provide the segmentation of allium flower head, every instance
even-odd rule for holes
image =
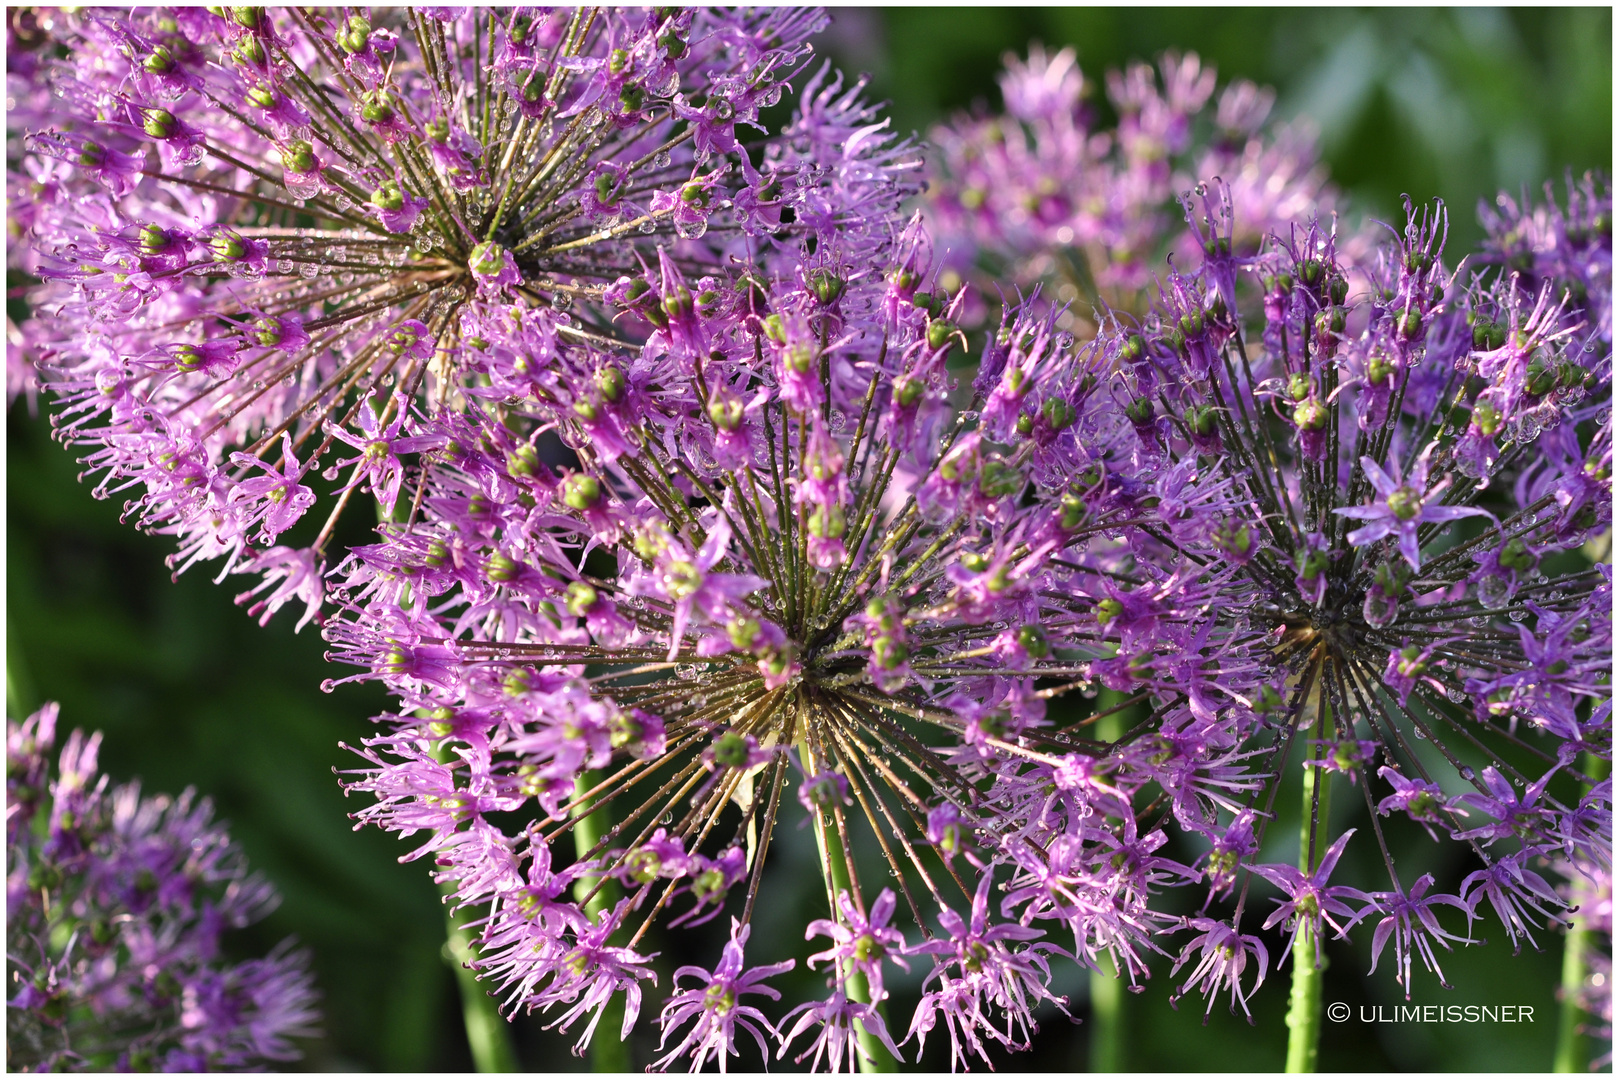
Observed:
[[[737,265],[721,253],[763,244],[796,215],[800,234],[838,227],[850,212],[820,181],[826,154],[748,135],[807,59],[805,40],[822,16],[797,9],[735,14],[713,10],[380,9],[370,15],[319,10],[178,8],[44,13],[7,78],[15,131],[11,184],[29,269],[40,277],[19,342],[61,404],[57,431],[101,478],[97,494],[124,492],[140,525],[179,537],[179,565],[223,557],[226,571],[265,573],[262,554],[321,503],[324,521],[299,533],[304,562],[323,564],[338,514],[355,488],[370,489],[392,510],[399,496],[399,460],[430,448],[414,432],[421,415],[537,394],[562,357],[665,328],[678,337]],[[645,388],[610,381],[568,406],[610,413],[621,392],[635,400]],[[317,498],[312,476],[330,468],[346,479],[335,500]],[[854,132],[839,153],[857,154],[868,133]],[[420,486],[404,493],[404,513],[419,506]],[[275,590],[264,602],[272,611],[292,598]],[[716,243],[699,242],[719,215]],[[361,452],[333,465],[346,444]]]
[[[307,957],[284,942],[263,958],[230,965],[221,955],[222,935],[262,919],[279,900],[266,881],[248,874],[241,852],[212,818],[211,805],[188,790],[179,797],[142,797],[138,783],[114,787],[96,770],[100,735],[71,734],[53,777],[50,761],[58,709],[53,703],[21,723],[7,723],[7,1070],[92,1071],[120,1070],[203,1071],[250,1069],[299,1057],[289,1038],[311,1035],[318,1016]]]
[[[928,215],[949,273],[980,282],[987,296],[1045,281],[1052,297],[1074,307],[1063,315],[1064,325],[1083,329],[1094,305],[1141,311],[1169,252],[1181,266],[1206,257],[1218,277],[1233,258],[1255,253],[1269,232],[1315,213],[1328,214],[1334,202],[1309,132],[1299,126],[1268,123],[1275,93],[1243,80],[1216,91],[1216,73],[1194,54],[1165,54],[1156,68],[1140,62],[1105,77],[1105,92],[1120,120],[1115,130],[1098,129],[1089,99],[1096,86],[1081,71],[1071,47],[1052,55],[1035,46],[1025,62],[1009,54],[1001,84],[1004,114],[961,116],[933,131],[939,173],[928,193]],[[1228,184],[1231,202],[1213,217],[1200,212],[1185,228],[1175,196],[1196,182],[1217,177]]]

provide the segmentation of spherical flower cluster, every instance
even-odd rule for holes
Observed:
[[[71,130],[37,137],[49,167],[106,185],[104,199],[210,200],[223,187],[253,211],[204,230],[208,264],[133,316],[47,347],[71,431],[119,478],[146,483],[142,513],[189,545],[280,575],[267,607],[299,594],[318,608],[322,547],[255,553],[317,500],[304,475],[340,441],[354,449],[338,505],[368,487],[391,520],[331,571],[331,653],[400,699],[348,786],[375,799],[355,817],[413,838],[479,934],[478,968],[510,1010],[541,1010],[580,1041],[629,1033],[658,977],[649,932],[728,917],[730,938],[714,968],[682,966],[658,1009],[666,1065],[726,1063],[744,1032],[764,1052],[841,1067],[922,1045],[942,1026],[958,1067],[1027,1045],[1063,958],[1141,982],[1167,956],[1176,989],[1245,1008],[1272,961],[1255,921],[1290,932],[1294,964],[1363,923],[1401,985],[1490,917],[1516,942],[1566,913],[1549,865],[1609,866],[1611,787],[1586,763],[1611,759],[1611,572],[1599,544],[1611,524],[1611,318],[1611,193],[1593,177],[1561,208],[1503,209],[1478,267],[1447,260],[1443,207],[1414,212],[1378,246],[1340,244],[1306,151],[1259,135],[1268,97],[1241,85],[1222,98],[1218,146],[1185,156],[1214,79],[1191,59],[1115,79],[1119,148],[1084,127],[1072,57],[1035,58],[1006,82],[1023,139],[958,138],[932,212],[987,208],[979,243],[1004,268],[1004,308],[964,386],[950,365],[983,298],[903,200],[921,186],[912,149],[825,69],[809,77],[785,129],[745,143],[733,131],[806,62],[807,14],[408,12],[391,28],[236,10],[180,15],[229,51],[155,119],[161,175],[122,173],[141,137],[66,163]],[[777,831],[803,822],[815,836],[828,916],[805,927],[827,994],[771,1018],[769,980],[796,961],[747,967],[745,952]],[[293,90],[315,69],[338,90],[288,99],[306,114],[312,157],[282,166],[291,219],[226,137],[248,113],[212,81],[251,68],[258,48]],[[126,95],[142,83],[115,31],[147,24],[89,14],[73,22],[84,61],[58,83]],[[1387,841],[1392,815],[1464,849],[1472,871],[1452,895]],[[1282,788],[1303,772],[1311,791],[1301,866],[1261,858]],[[139,275],[110,267],[53,273],[65,326]],[[1354,843],[1375,846],[1389,883],[1370,891],[1332,880]],[[885,1015],[892,965],[920,969],[921,1001],[909,1020]],[[1368,807],[1355,835],[1327,836],[1324,803],[1335,786]],[[291,358],[228,340],[249,315],[294,340]],[[230,426],[289,366],[297,375],[279,413]],[[1184,176],[1185,235],[1172,263],[1163,205]],[[346,249],[330,278],[296,268],[337,233]],[[1070,271],[1085,324],[1043,285]],[[217,330],[169,347],[153,336],[181,324]],[[993,201],[1021,186],[1055,202],[1045,206]],[[259,304],[221,317],[213,293]],[[596,1030],[621,999],[621,1031]],[[362,207],[339,180],[376,191]]]
[[[1298,124],[1267,125],[1275,94],[1243,79],[1215,94],[1217,73],[1194,54],[1165,53],[1155,70],[1142,62],[1106,76],[1106,92],[1119,123],[1108,131],[1095,127],[1094,85],[1083,76],[1071,47],[1052,55],[1035,46],[1025,62],[1009,54],[1001,83],[1005,113],[964,115],[934,129],[935,170],[926,210],[946,267],[946,279],[971,279],[991,299],[1044,281],[1048,297],[1074,306],[1060,318],[1064,326],[1089,335],[1095,328],[1087,322],[1094,306],[1143,312],[1167,255],[1196,264],[1196,239],[1181,229],[1175,196],[1197,181],[1221,177],[1231,191],[1235,228],[1231,239],[1241,253],[1254,254],[1269,233],[1314,214],[1328,216],[1335,201],[1308,130]]]
[[[760,140],[747,134],[808,58],[804,40],[824,18],[811,11],[428,9],[361,14],[254,8],[41,13],[19,38],[8,84],[22,157],[11,163],[12,222],[28,238],[25,266],[40,278],[19,343],[61,405],[57,431],[101,478],[97,494],[123,492],[139,525],[179,537],[178,565],[223,558],[225,570],[263,575],[244,599],[265,615],[301,600],[307,620],[319,613],[326,548],[353,492],[368,489],[394,510],[402,458],[430,447],[399,428],[414,403],[428,413],[525,394],[531,360],[499,327],[516,304],[534,348],[587,347],[670,317],[614,285],[645,273],[665,247],[702,298],[704,277],[735,272],[723,255],[784,228],[829,229],[845,212],[820,175],[860,145]],[[327,516],[310,543],[277,542],[320,502]],[[341,484],[330,498],[317,498],[316,473]],[[725,235],[699,243],[717,213]],[[418,505],[420,488],[404,492],[401,513]]]
[[[243,855],[212,817],[211,805],[188,790],[179,797],[142,797],[138,783],[112,788],[96,768],[101,736],[70,735],[53,776],[49,756],[54,743],[58,707],[52,704],[7,731],[7,1070],[122,1070],[203,1071],[252,1069],[300,1056],[289,1039],[310,1035],[318,1014],[306,957],[284,942],[264,958],[229,964],[220,953],[223,933],[259,921],[278,900],[268,884],[247,872]]]

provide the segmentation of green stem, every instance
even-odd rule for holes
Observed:
[[[614,993],[606,1004],[589,1049],[592,1072],[625,1073],[632,1071],[630,1044],[620,1036],[624,1015],[624,998]],[[598,877],[581,877],[574,885],[575,899],[583,903],[586,916],[594,922],[603,911],[610,910],[618,900],[618,882],[610,877],[597,888]],[[576,852],[581,856],[595,848],[610,825],[607,808],[604,803],[575,824],[573,831]],[[585,771],[576,778],[575,797],[581,798],[600,782],[595,771]]]
[[[497,1001],[480,983],[474,970],[467,965],[478,958],[471,934],[446,904],[447,945],[448,958],[455,968],[462,1001],[464,1024],[475,1069],[479,1073],[506,1073],[518,1071],[518,1060],[511,1040],[508,1022],[500,1015]],[[440,890],[446,896],[452,895],[456,888],[447,882]]]
[[[1099,968],[1091,972],[1089,977],[1091,1009],[1089,1043],[1089,1067],[1091,1072],[1120,1072],[1125,1068],[1124,1010],[1126,999],[1123,985],[1112,957],[1110,953],[1099,958]],[[1125,693],[1105,689],[1099,692],[1094,711],[1104,713],[1111,709],[1117,709],[1094,722],[1095,740],[1108,743],[1116,742],[1140,716],[1141,706],[1124,709],[1117,708],[1129,699]]]
[[[1105,953],[1099,960],[1099,969],[1090,973],[1091,1027],[1089,1049],[1089,1068],[1091,1072],[1122,1072],[1124,1055],[1123,1023],[1124,989],[1111,955]]]
[[[1589,1060],[1588,1040],[1581,1028],[1583,1010],[1579,1004],[1580,994],[1588,975],[1586,952],[1590,942],[1590,930],[1583,912],[1575,912],[1571,919],[1571,927],[1566,936],[1562,972],[1556,1048],[1552,1070],[1559,1073],[1587,1072]],[[1597,781],[1607,773],[1607,762],[1587,752],[1582,757],[1580,770]]]
[[[843,844],[830,814],[816,810],[814,828],[821,865],[827,884],[832,917],[837,919],[836,898],[843,891],[851,891]],[[877,1037],[856,1020],[855,1031],[859,1051],[859,1068],[862,1073],[889,1073],[898,1071],[898,1063]],[[851,969],[845,981],[845,992],[851,1002],[870,1003],[870,992],[865,975]],[[806,767],[813,769],[811,752],[806,741],[799,744],[799,750]],[[880,1015],[884,1013],[882,1002],[875,1006]]]
[[[1572,926],[1566,936],[1562,970],[1556,1046],[1552,1071],[1559,1073],[1585,1073],[1588,1054],[1585,1036],[1581,1030],[1583,1014],[1579,1004],[1579,993],[1587,976],[1585,956],[1589,931],[1582,915],[1577,912],[1572,918]]]
[[[7,707],[12,718],[20,723],[37,708],[37,696],[22,647],[20,637],[8,611],[7,616],[6,683]]]
[[[450,904],[445,903],[445,915],[447,931],[446,958],[455,969],[462,1002],[464,1025],[475,1069],[479,1073],[505,1073],[518,1071],[519,1066],[508,1023],[500,1013],[498,1001],[481,985],[471,964],[478,956],[470,931],[464,927]],[[441,762],[448,762],[451,757],[446,738],[437,743],[434,756]],[[458,890],[452,881],[440,885],[440,893],[447,899]]]
[[[1317,1072],[1321,1031],[1323,978],[1327,963],[1314,927],[1307,923],[1299,928],[1293,951],[1291,998],[1286,1021],[1289,1032],[1285,1070],[1288,1074]],[[1325,845],[1330,791],[1326,771],[1319,768],[1305,768],[1302,806],[1300,868],[1307,874],[1313,874],[1319,865]],[[1324,693],[1318,705],[1319,719],[1316,738],[1325,739],[1330,727],[1330,711]]]

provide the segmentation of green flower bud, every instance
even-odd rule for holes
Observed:
[[[1042,626],[1038,624],[1026,624],[1019,629],[1017,639],[1019,644],[1032,659],[1042,659],[1050,655],[1050,645]]]
[[[312,145],[305,140],[294,140],[289,142],[281,149],[280,154],[285,170],[296,175],[306,174],[311,172],[317,167]]]
[[[1295,565],[1298,572],[1298,576],[1306,580],[1313,580],[1325,572],[1330,564],[1327,553],[1318,549],[1308,548],[1299,548],[1295,555]]]
[[[809,283],[811,292],[823,306],[829,306],[838,300],[845,292],[846,282],[841,277],[824,268],[817,270],[810,275]]]
[[[563,482],[563,502],[571,508],[580,511],[585,511],[595,507],[602,497],[602,489],[599,481],[593,476],[583,473],[575,473],[568,476]]]
[[[1251,531],[1247,525],[1229,519],[1220,521],[1215,527],[1212,538],[1215,546],[1233,557],[1244,557],[1250,552],[1252,545]]]
[[[1304,373],[1294,373],[1289,376],[1286,394],[1293,402],[1301,402],[1310,396],[1312,385],[1309,376]]]
[[[1184,415],[1184,419],[1188,428],[1194,435],[1205,438],[1214,434],[1217,428],[1217,412],[1214,406],[1206,405],[1194,405],[1187,408]]]
[[[1494,436],[1500,429],[1503,418],[1499,410],[1488,402],[1479,402],[1474,407],[1471,417],[1472,422],[1484,436]]]
[[[255,36],[245,36],[237,42],[233,50],[233,54],[239,63],[249,66],[261,68],[265,67],[268,59],[266,51],[261,40]]]
[[[396,114],[391,95],[385,90],[370,91],[362,98],[361,117],[364,121],[374,124],[382,124],[390,122]]]
[[[1344,309],[1340,307],[1332,307],[1316,313],[1314,323],[1316,334],[1324,336],[1329,334],[1336,335],[1342,334],[1345,327],[1345,316]]]
[[[174,115],[169,110],[158,108],[148,108],[143,111],[143,128],[146,134],[155,139],[166,140],[174,136],[178,122]]]
[[[730,768],[740,768],[746,765],[749,754],[749,748],[745,737],[731,730],[718,738],[713,745],[713,759],[717,764]]]
[[[929,323],[926,333],[926,337],[929,348],[937,350],[944,347],[958,331],[958,327],[953,323],[946,320],[937,319]]]
[[[514,477],[533,477],[538,473],[540,466],[537,450],[533,445],[525,444],[517,447],[515,451],[507,455],[506,462],[508,474]]]
[[[233,231],[223,230],[214,234],[208,244],[215,261],[224,262],[239,260],[246,255],[246,247],[240,236]]]
[[[166,74],[175,70],[177,64],[170,49],[160,44],[154,46],[150,54],[145,57],[142,65],[145,70],[152,74]]]
[[[634,112],[640,110],[645,98],[645,92],[643,88],[634,84],[626,84],[620,90],[619,99],[626,112]]]
[[[657,879],[661,869],[661,860],[655,852],[642,848],[637,848],[628,853],[625,860],[625,866],[630,878],[642,884],[647,884]]]
[[[1133,364],[1141,360],[1146,353],[1146,342],[1139,334],[1130,334],[1120,349],[1119,357],[1121,362]]]
[[[920,400],[927,388],[922,380],[901,376],[895,379],[894,388],[895,398],[902,408],[910,408]]]
[[[880,635],[872,640],[873,659],[879,669],[887,671],[894,670],[906,662],[910,654],[909,646],[901,640],[889,635]]]
[[[160,254],[171,246],[172,240],[167,231],[163,228],[154,224],[149,224],[142,227],[139,236],[138,243],[143,255],[154,256]]]
[[[707,187],[702,181],[691,181],[682,188],[681,197],[682,201],[689,205],[706,209],[709,204],[711,196]]]
[[[1330,418],[1330,410],[1317,399],[1311,398],[1296,406],[1293,415],[1294,424],[1301,430],[1320,430],[1326,426]]]
[[[1135,426],[1145,426],[1151,423],[1155,414],[1154,406],[1150,399],[1144,397],[1134,399],[1126,406],[1125,413],[1128,420]]]
[[[254,321],[251,328],[251,335],[258,344],[265,347],[273,347],[279,344],[284,335],[283,327],[279,319],[267,315]]]
[[[1074,411],[1067,401],[1059,398],[1049,398],[1042,405],[1042,415],[1051,431],[1058,432],[1064,430],[1072,424],[1074,419]]]
[[[1062,495],[1059,502],[1059,524],[1062,529],[1071,531],[1077,529],[1087,516],[1087,508],[1082,498],[1076,493],[1072,491],[1065,491]]]
[[[575,617],[584,617],[589,609],[596,605],[599,598],[598,590],[584,581],[574,581],[568,584],[565,604],[566,610]]]
[[[398,184],[391,180],[386,180],[374,191],[371,197],[371,203],[383,211],[392,212],[398,212],[403,208],[405,201],[404,193]]]
[[[1558,374],[1555,368],[1547,363],[1544,358],[1538,356],[1527,366],[1525,388],[1530,395],[1543,396],[1555,388],[1558,382]]]
[[[1111,597],[1104,597],[1096,602],[1095,609],[1098,625],[1103,628],[1123,613],[1124,607],[1120,601]]]
[[[521,575],[521,566],[513,560],[498,553],[491,554],[485,565],[485,574],[490,581],[498,583],[510,582]]]
[[[1403,485],[1388,495],[1387,502],[1390,511],[1398,520],[1407,521],[1417,518],[1422,508],[1422,495],[1408,486]]]
[[[499,244],[493,241],[487,241],[474,246],[469,257],[469,267],[475,274],[487,277],[501,273],[505,267],[505,249]]]
[[[1508,541],[1498,556],[1498,562],[1502,566],[1520,573],[1526,573],[1534,567],[1535,559],[1522,537],[1515,537]]]
[[[372,28],[368,20],[359,15],[352,15],[337,35],[337,43],[344,52],[353,55],[364,51],[368,46]]]

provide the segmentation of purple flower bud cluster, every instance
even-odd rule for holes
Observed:
[[[101,736],[70,735],[53,773],[51,762],[58,708],[52,703],[22,723],[7,723],[7,1068],[22,1071],[236,1071],[298,1059],[292,1038],[310,1036],[319,1017],[306,954],[292,951],[290,939],[260,959],[231,964],[220,953],[224,933],[259,921],[279,900],[266,881],[248,874],[242,854],[212,817],[211,805],[188,790],[179,797],[142,797],[138,783],[112,788],[96,768]]]
[[[1168,253],[1180,264],[1199,261],[1199,249],[1222,239],[1227,247],[1205,252],[1212,259],[1256,252],[1270,232],[1314,214],[1330,214],[1334,200],[1309,131],[1299,125],[1267,125],[1275,94],[1244,79],[1216,92],[1216,72],[1193,54],[1166,53],[1155,68],[1140,62],[1106,76],[1105,91],[1119,122],[1112,131],[1095,125],[1094,84],[1083,75],[1072,47],[1051,55],[1036,46],[1025,62],[1010,56],[1001,80],[1004,114],[962,116],[932,131],[937,160],[926,208],[950,280],[973,279],[988,297],[1045,281],[1050,296],[1075,308],[1063,317],[1063,327],[1095,333],[1082,323],[1099,303],[1121,310],[1142,307]],[[1174,197],[1196,181],[1222,177],[1231,193],[1232,234],[1209,238],[1181,228]]]
[[[1136,985],[1166,956],[1176,988],[1246,1008],[1271,963],[1248,903],[1311,948],[1364,922],[1402,985],[1492,915],[1514,940],[1565,911],[1550,863],[1609,866],[1611,789],[1581,762],[1611,758],[1611,427],[1610,189],[1595,177],[1571,187],[1568,207],[1503,208],[1478,268],[1449,260],[1443,206],[1408,213],[1381,243],[1341,243],[1305,144],[1261,133],[1269,96],[1241,83],[1219,100],[1214,143],[1192,143],[1215,80],[1193,57],[1113,78],[1118,132],[1090,132],[1071,53],[1016,66],[1005,82],[1009,116],[958,125],[930,206],[952,248],[901,207],[922,186],[915,153],[851,87],[807,65],[812,13],[416,11],[369,18],[228,11],[67,17],[53,88],[128,122],[85,151],[82,123],[35,134],[39,191],[31,210],[44,284],[31,340],[64,406],[62,426],[114,483],[144,485],[142,520],[182,536],[182,554],[264,574],[255,611],[303,599],[339,659],[399,698],[347,786],[376,800],[354,816],[416,840],[479,934],[478,968],[512,1010],[541,1010],[586,1046],[618,994],[628,1035],[656,978],[650,932],[729,916],[732,931],[716,968],[682,967],[659,1011],[666,1065],[725,1063],[744,1032],[764,1051],[844,1065],[947,1031],[956,1066],[1028,1045],[1057,960],[1112,964]],[[828,993],[773,1020],[755,1001],[793,960],[748,969],[743,957],[774,835],[794,821],[814,827],[829,916],[806,927]],[[390,509],[376,539],[323,568],[330,523],[307,549],[267,546],[318,501],[307,474],[325,466]],[[1332,883],[1351,838],[1321,836],[1320,792],[1354,788],[1389,888]],[[1317,779],[1305,870],[1260,859],[1298,761]],[[1454,846],[1473,870],[1454,896],[1423,866],[1397,865],[1382,820],[1396,814]],[[969,232],[1017,290],[980,346],[963,331],[986,309],[955,261]],[[922,999],[897,1043],[881,1011],[887,967],[927,959]],[[738,136],[802,72],[796,112],[780,133]],[[1165,204],[1192,179],[1176,259]],[[855,839],[882,852],[883,882],[862,881]],[[970,385],[952,373],[959,349],[980,354]],[[276,174],[254,124],[286,145]]]

